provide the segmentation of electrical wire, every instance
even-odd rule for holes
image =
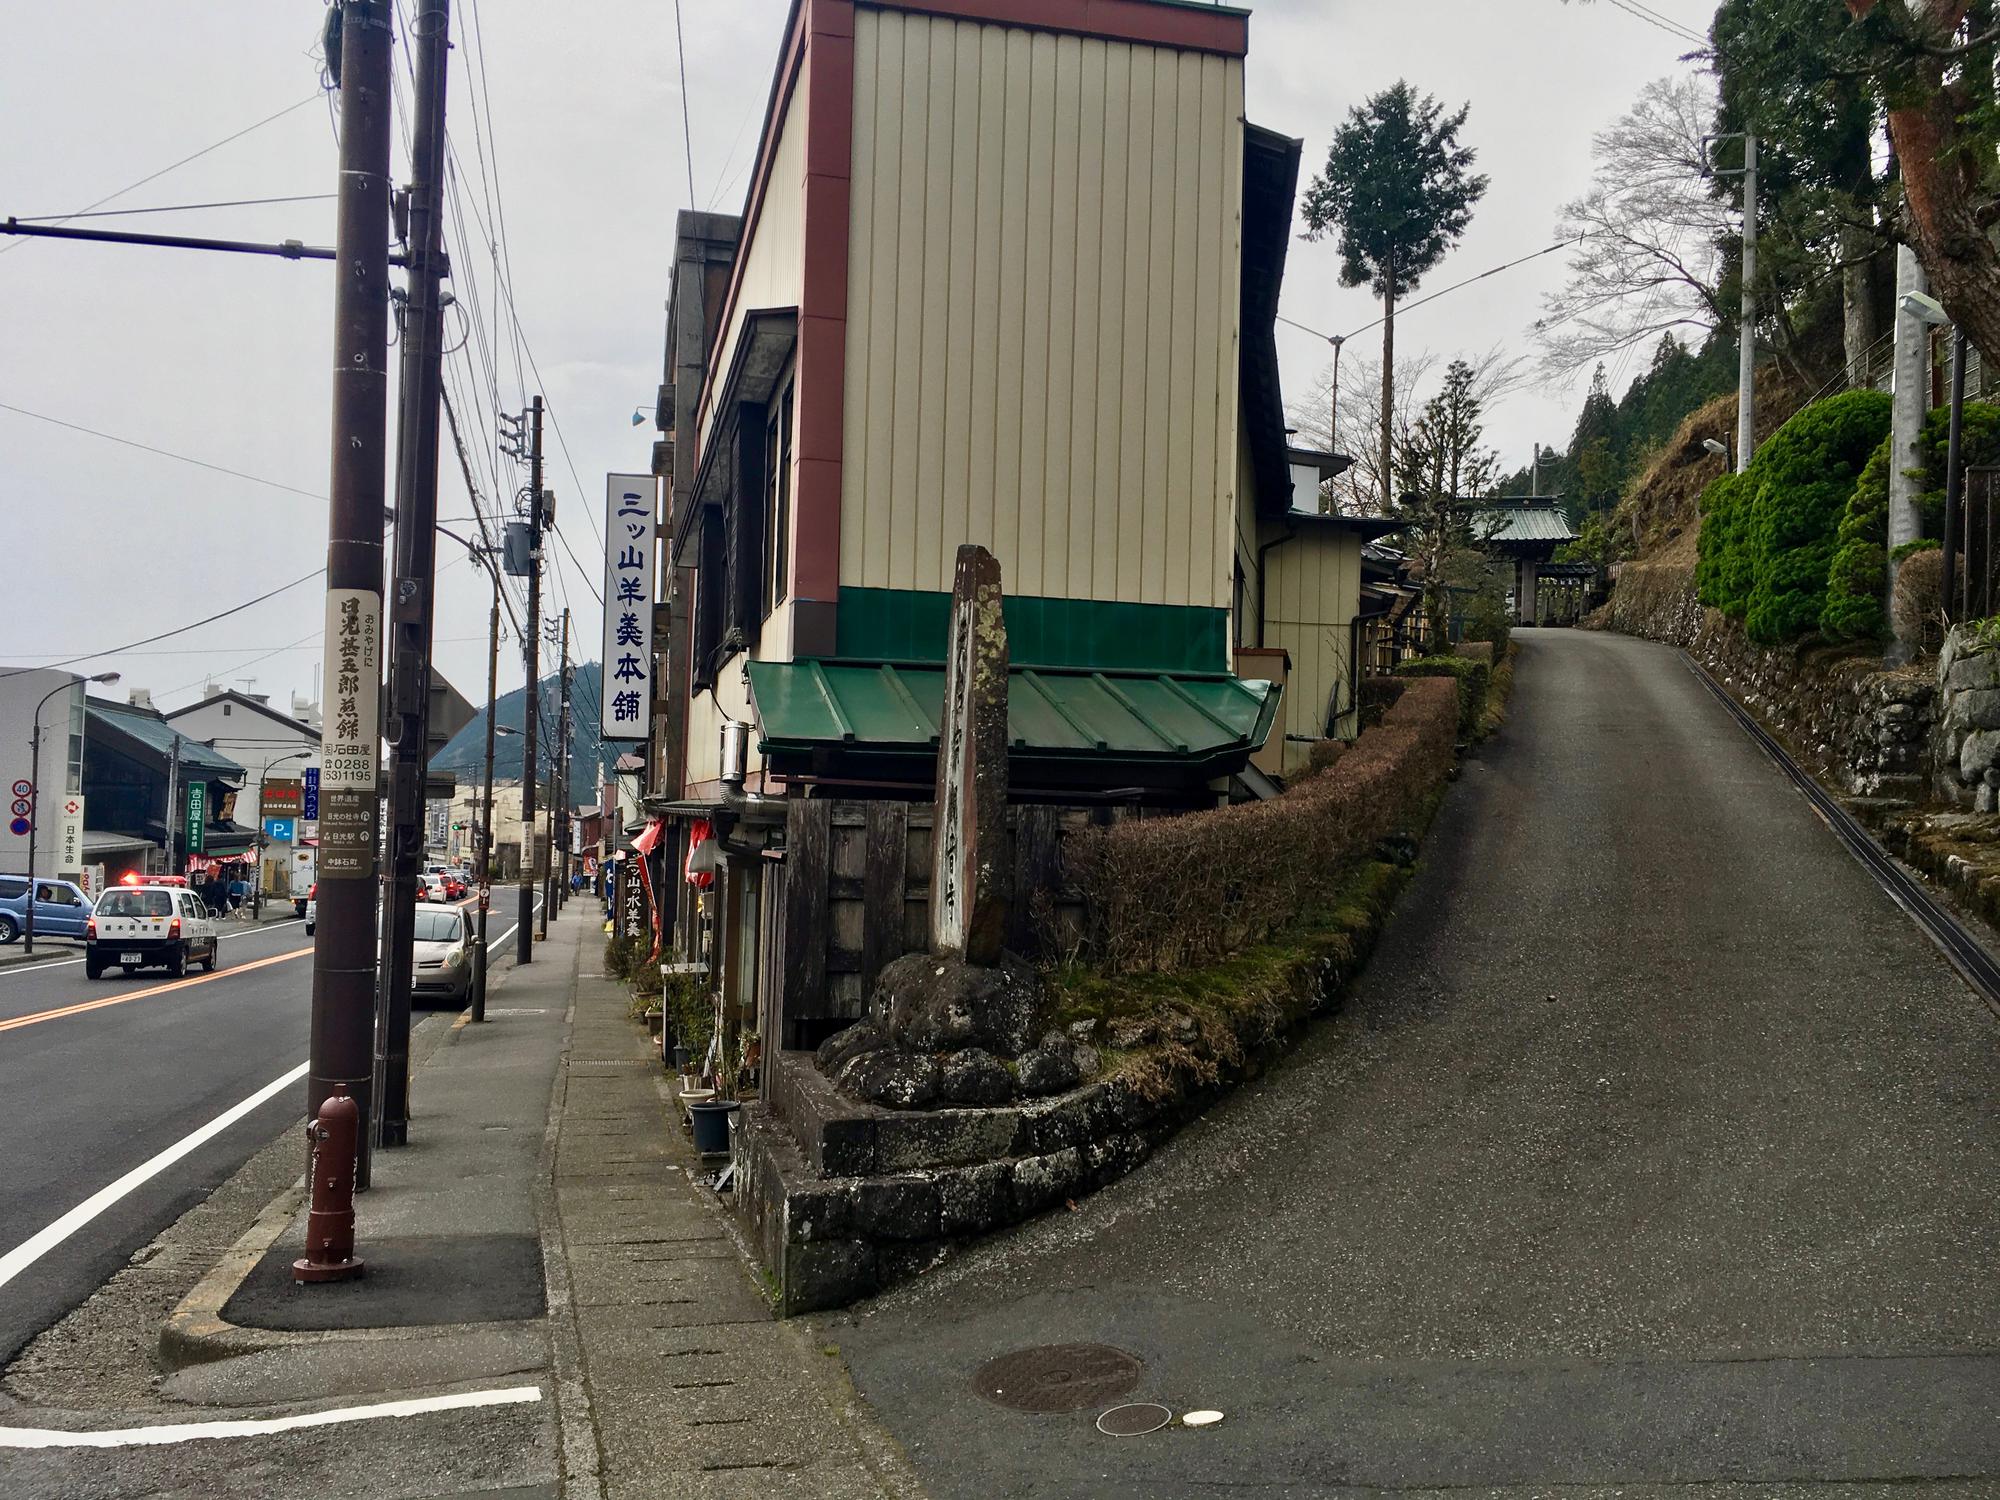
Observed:
[[[134,182],[85,206],[69,217],[80,217],[235,141],[322,98],[322,90],[315,89],[312,94]],[[0,254],[6,254],[28,241],[17,240],[0,247]],[[68,221],[61,218],[58,223]]]
[[[9,403],[0,400],[0,409],[159,456],[315,500],[326,501],[326,495],[220,465],[91,428]]]
[[[682,27],[682,10],[680,0],[674,0],[677,63],[679,71],[681,105],[688,186],[688,203],[691,210],[695,205],[696,199],[691,149],[691,133],[685,64],[685,51]]]
[[[81,662],[111,656],[194,630],[241,612],[324,575],[326,570],[323,566],[256,597],[191,623],[111,648],[89,652],[59,660],[0,671],[0,678],[9,677],[27,672],[65,667]]]
[[[66,223],[79,219],[142,215],[252,206],[334,200],[337,194],[314,194],[183,204],[41,216],[9,215],[10,221],[24,223]]]
[[[1399,305],[1396,310],[1399,316],[1446,295],[1494,275],[1582,242],[1585,236],[1572,236],[1531,253],[1490,268],[1470,277],[1410,302]],[[1279,313],[1276,320],[1328,343],[1341,343],[1382,323],[1384,318],[1380,316],[1342,335],[1328,335]]]
[[[1709,45],[1708,39],[1693,32],[1681,24],[1652,11],[1633,0],[1607,0],[1610,4],[1624,12],[1680,39],[1704,48]]]

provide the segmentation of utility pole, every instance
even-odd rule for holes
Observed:
[[[526,720],[524,728],[522,799],[523,850],[519,878],[517,965],[527,965],[532,959],[535,878],[536,784],[538,772],[539,655],[543,493],[543,400],[539,394],[533,398],[531,412],[528,522],[530,529],[528,611],[523,643],[526,678]]]
[[[408,189],[408,298],[402,322],[396,489],[395,568],[390,624],[389,688],[390,806],[376,1033],[372,1133],[375,1145],[393,1148],[407,1143],[409,1058],[414,912],[424,849],[430,659],[433,632],[442,326],[440,283],[447,272],[442,247],[442,203],[449,12],[447,0],[419,0],[412,24],[416,40],[412,179]]]
[[[392,8],[389,0],[344,0],[337,76],[340,110],[332,423],[325,648],[329,687],[321,781],[318,930],[314,949],[307,1116],[317,1118],[321,1104],[338,1087],[355,1099],[362,1118],[369,1117],[377,942],[378,722],[381,681],[382,528],[387,380]],[[364,1134],[357,1147],[356,1186],[369,1183],[370,1143]]]
[[[567,900],[569,824],[569,748],[572,730],[572,678],[570,662],[570,610],[565,607],[562,617],[560,697],[558,724],[559,742],[552,757],[557,793],[551,800],[552,829],[550,871],[554,900],[544,900],[552,921],[557,908]]]
[[[181,737],[177,732],[172,737],[167,796],[165,836],[167,874],[182,874],[177,857],[177,835],[181,819],[181,810],[178,805],[179,782],[178,778]]]
[[[1754,413],[1755,377],[1755,291],[1757,223],[1756,138],[1753,132],[1745,132],[1742,201],[1743,208],[1739,361],[1738,434],[1736,449],[1736,471],[1741,474],[1749,467],[1755,448]]]
[[[497,655],[500,630],[501,586],[498,565],[490,555],[487,560],[492,575],[493,591],[489,627],[488,695],[486,709],[484,774],[480,842],[480,869],[478,927],[479,963],[472,1005],[473,1022],[484,1022],[490,955],[487,942],[493,848],[493,799],[495,728],[497,697]]]

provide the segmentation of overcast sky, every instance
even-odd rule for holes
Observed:
[[[0,490],[8,579],[0,662],[25,665],[100,650],[188,623],[301,577],[325,562],[332,273],[326,263],[0,239],[0,403],[254,476],[232,478],[0,408]],[[449,130],[475,202],[455,288],[491,320],[497,299],[480,218],[503,222],[515,307],[575,467],[549,435],[559,525],[583,568],[562,557],[554,605],[576,608],[579,660],[597,655],[595,532],[607,471],[648,469],[673,213],[689,201],[673,15],[665,0],[596,0],[586,5],[458,0]],[[320,98],[317,0],[222,0],[191,14],[150,0],[95,0],[88,6],[14,6],[0,124],[0,217],[69,214],[293,105],[290,112],[103,205],[108,209],[332,193],[336,155],[328,101]],[[1253,7],[1246,93],[1249,119],[1304,139],[1309,176],[1346,109],[1402,76],[1453,106],[1471,103],[1466,137],[1493,183],[1461,245],[1419,291],[1439,288],[1548,244],[1560,205],[1588,183],[1591,135],[1628,107],[1645,81],[1679,70],[1688,42],[1610,0],[1579,8],[1553,0],[1269,0]],[[683,15],[697,206],[739,212],[786,7],[782,0],[685,0]],[[322,587],[315,579],[210,626],[78,666],[151,688],[163,707],[195,700],[208,680],[274,696],[315,688]],[[1399,348],[1475,354],[1501,343],[1517,350],[1563,263],[1553,255],[1417,309],[1399,322]],[[515,378],[516,345],[502,315],[497,348],[489,325],[452,362],[481,488],[493,488],[491,393],[513,410],[538,383]],[[483,697],[487,586],[456,548],[442,542],[436,662],[475,702]],[[332,244],[332,203],[317,201],[78,222],[101,226]],[[1377,316],[1367,291],[1340,289],[1333,245],[1294,244],[1282,312],[1315,330],[1345,334]],[[1489,437],[1516,468],[1534,440],[1565,442],[1579,391],[1535,386],[1490,413]],[[1324,343],[1280,327],[1287,390],[1302,391],[1327,357]],[[1707,0],[1649,0],[1645,8],[1700,33],[1712,9]],[[446,518],[471,514],[448,444],[439,507]],[[502,692],[522,682],[517,645],[502,650]]]

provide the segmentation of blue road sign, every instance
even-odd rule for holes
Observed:
[[[30,830],[30,821],[26,818],[17,816],[12,819],[9,825],[11,833],[18,836],[25,836]]]
[[[303,774],[302,806],[301,813],[303,819],[307,821],[317,821],[319,814],[320,769],[316,767],[306,767]]]
[[[270,817],[263,820],[264,835],[267,840],[278,843],[290,843],[295,841],[296,827],[296,820],[288,817]]]

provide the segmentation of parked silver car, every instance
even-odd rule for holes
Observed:
[[[414,908],[412,999],[465,1001],[469,994],[472,964],[468,940],[470,936],[465,912],[458,905],[420,901]]]

